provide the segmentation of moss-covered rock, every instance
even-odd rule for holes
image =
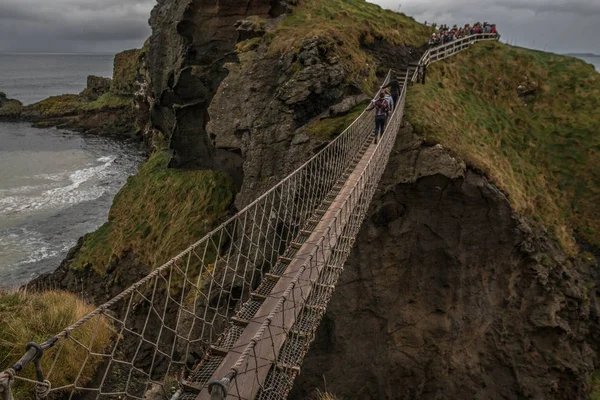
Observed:
[[[90,101],[95,101],[101,96],[109,92],[112,84],[112,79],[108,78],[90,75],[87,79],[87,86],[85,90],[80,94],[86,97]]]
[[[3,366],[13,365],[23,354],[27,342],[41,343],[60,332],[94,310],[94,307],[86,303],[73,294],[59,291],[48,291],[40,293],[0,293],[0,358]],[[47,374],[45,378],[51,381],[53,388],[71,384],[79,377],[78,384],[85,385],[93,376],[102,359],[87,357],[88,351],[82,344],[88,345],[93,341],[92,351],[102,353],[110,343],[113,336],[113,328],[109,320],[102,316],[97,316],[89,323],[74,332],[70,340],[64,340],[64,345],[59,345],[46,351],[41,360],[42,370]],[[35,385],[17,380],[13,389],[14,399],[34,399]],[[35,368],[28,365],[20,376],[35,380]],[[56,364],[51,367],[56,358]]]
[[[21,102],[17,100],[12,99],[8,99],[4,93],[0,92],[0,121],[8,121],[17,120],[21,115],[23,107]]]
[[[86,237],[80,250],[70,265],[72,269],[81,270],[90,267],[101,276],[105,274],[113,261],[123,258],[126,253],[132,253],[138,263],[138,267],[148,272],[161,265],[199,239],[213,228],[219,219],[227,215],[234,196],[233,182],[225,173],[210,171],[184,171],[167,168],[170,154],[164,151],[158,151],[140,169],[137,175],[131,178],[116,197],[109,215],[109,222],[93,233]]]
[[[120,53],[115,56],[113,74],[113,78],[110,90],[114,95],[127,96],[133,96],[137,90],[138,73],[141,51],[136,49],[132,50],[128,50]]]
[[[513,207],[523,215],[541,220],[560,241],[570,254],[576,253],[574,235],[600,247],[600,177],[598,166],[600,162],[600,121],[598,114],[600,103],[600,76],[592,66],[578,59],[490,42],[477,44],[470,49],[430,68],[428,83],[411,87],[407,100],[407,117],[419,133],[451,150],[471,165],[485,172],[495,183],[509,194]]]

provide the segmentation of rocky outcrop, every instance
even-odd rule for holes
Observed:
[[[239,63],[229,63],[225,65],[229,72],[214,97],[209,109],[211,119],[206,128],[214,148],[238,155],[240,163],[243,167],[243,185],[236,201],[239,207],[243,207],[309,158],[322,141],[307,134],[303,128],[307,123],[356,90],[344,81],[348,72],[330,50],[329,43],[317,36],[306,40],[297,52],[290,53],[280,58],[269,55],[267,46],[262,45],[254,51],[239,54]]]
[[[112,94],[120,96],[131,96],[138,91],[141,78],[139,74],[140,65],[143,60],[140,60],[144,50],[134,49],[121,52],[115,56],[113,70],[113,77],[111,82],[110,91]]]
[[[140,107],[134,107],[134,98],[138,90],[144,84],[144,77],[140,75],[143,61],[142,50],[130,50],[116,55],[114,66],[115,79],[93,76],[89,76],[87,80],[87,87],[79,95],[71,94],[51,97],[34,104],[24,106],[16,100],[8,100],[4,94],[0,94],[0,120],[32,122],[36,127],[55,127],[85,133],[103,135],[136,136],[141,130],[138,125],[140,118],[147,120],[147,113],[143,114]]]
[[[154,102],[151,109],[152,128],[165,136],[174,152],[171,166],[182,168],[224,169],[240,181],[242,160],[237,153],[215,148],[205,128],[210,120],[208,109],[217,90],[228,73],[225,64],[237,60],[235,49],[240,36],[235,23],[252,15],[256,18],[273,19],[286,12],[286,2],[277,0],[233,0],[221,1],[217,4],[206,0],[160,0],[154,9],[150,21],[154,31],[149,43],[149,74]]]
[[[109,92],[111,88],[112,80],[111,78],[100,77],[91,75],[87,79],[87,84],[86,89],[80,93],[81,96],[85,96],[89,101],[94,101],[103,95]]]
[[[21,102],[17,100],[13,99],[8,99],[5,93],[0,92],[0,121],[14,121],[19,119],[21,115],[23,106]]]
[[[596,276],[578,271],[581,262],[565,257],[558,245],[534,224],[515,215],[506,196],[483,176],[455,159],[440,146],[429,147],[407,127],[397,142],[391,159],[341,279],[295,387],[293,399],[307,399],[319,387],[347,399],[568,399],[586,398],[589,388],[588,378],[597,363],[598,314],[596,286],[600,281]]]

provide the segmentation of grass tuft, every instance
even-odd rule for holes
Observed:
[[[593,400],[600,400],[600,370],[595,370],[592,375],[591,378],[591,386],[590,399]]]
[[[464,159],[467,163],[483,171],[508,194],[514,207],[518,212],[543,221],[570,255],[578,251],[573,236],[574,232],[591,244],[600,245],[600,168],[600,120],[597,113],[600,108],[600,76],[593,67],[577,59],[489,42],[475,45],[469,50],[430,67],[427,85],[416,85],[411,88],[407,100],[407,117],[418,133],[442,144]]]
[[[370,45],[379,40],[384,40],[391,45],[420,47],[427,43],[430,33],[430,29],[403,14],[383,9],[379,6],[363,0],[302,0],[284,20],[278,25],[276,30],[267,36],[271,52],[282,55],[292,51],[298,51],[303,42],[313,37],[319,37],[330,41],[337,56],[350,72],[348,79],[369,94],[375,83],[376,62],[364,51],[364,45]]]
[[[167,168],[171,154],[165,151],[159,151],[152,156],[127,183],[115,198],[109,216],[109,221],[95,232],[85,237],[83,245],[70,266],[75,269],[92,268],[100,275],[104,275],[112,260],[120,258],[127,253],[132,253],[138,263],[152,270],[160,266],[198,240],[215,227],[220,218],[227,216],[234,197],[233,183],[227,173],[215,171],[189,171]]]
[[[320,400],[339,400],[339,398],[327,392],[323,393],[319,391],[317,395],[317,399]]]
[[[0,365],[4,366],[13,365],[24,353],[25,345],[30,342],[41,343],[74,323],[94,310],[94,307],[85,303],[72,294],[58,291],[39,293],[0,293]],[[46,351],[42,359],[42,368],[46,378],[52,383],[53,387],[59,387],[77,382],[80,387],[90,381],[102,360],[91,357],[87,358],[89,352],[77,342],[89,347],[93,352],[103,352],[109,345],[113,336],[113,329],[106,318],[99,316],[73,332],[71,339],[61,341],[53,348]],[[14,389],[15,399],[34,399],[33,385],[17,380]],[[20,376],[35,380],[35,368],[31,365],[24,369]],[[58,361],[52,365],[58,351]]]

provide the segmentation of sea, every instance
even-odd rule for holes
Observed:
[[[35,129],[28,123],[0,123],[0,288],[13,288],[23,284],[43,273],[54,271],[80,237],[93,231],[106,222],[113,198],[129,177],[135,173],[143,158],[139,142],[80,134],[58,129]],[[112,76],[112,55],[24,54],[0,54],[0,91],[28,105],[53,95],[79,92],[85,88],[87,75]]]
[[[594,65],[597,71],[600,72],[600,55],[574,55],[577,57],[585,61],[590,64]]]

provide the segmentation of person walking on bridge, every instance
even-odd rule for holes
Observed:
[[[367,109],[367,111],[374,109],[376,110],[375,115],[375,144],[379,143],[378,142],[378,137],[383,135],[385,128],[390,109],[390,106],[387,100],[386,100],[384,91],[381,91],[377,100],[373,100],[371,104]]]
[[[384,85],[383,89],[391,88],[391,94],[393,101],[394,104],[397,104],[398,100],[400,96],[401,89],[399,81],[395,78],[394,77],[385,87]]]
[[[392,96],[391,97],[390,91],[389,89],[385,89],[384,94],[385,92],[385,98],[389,105],[389,113],[393,113],[395,105],[395,103]]]

